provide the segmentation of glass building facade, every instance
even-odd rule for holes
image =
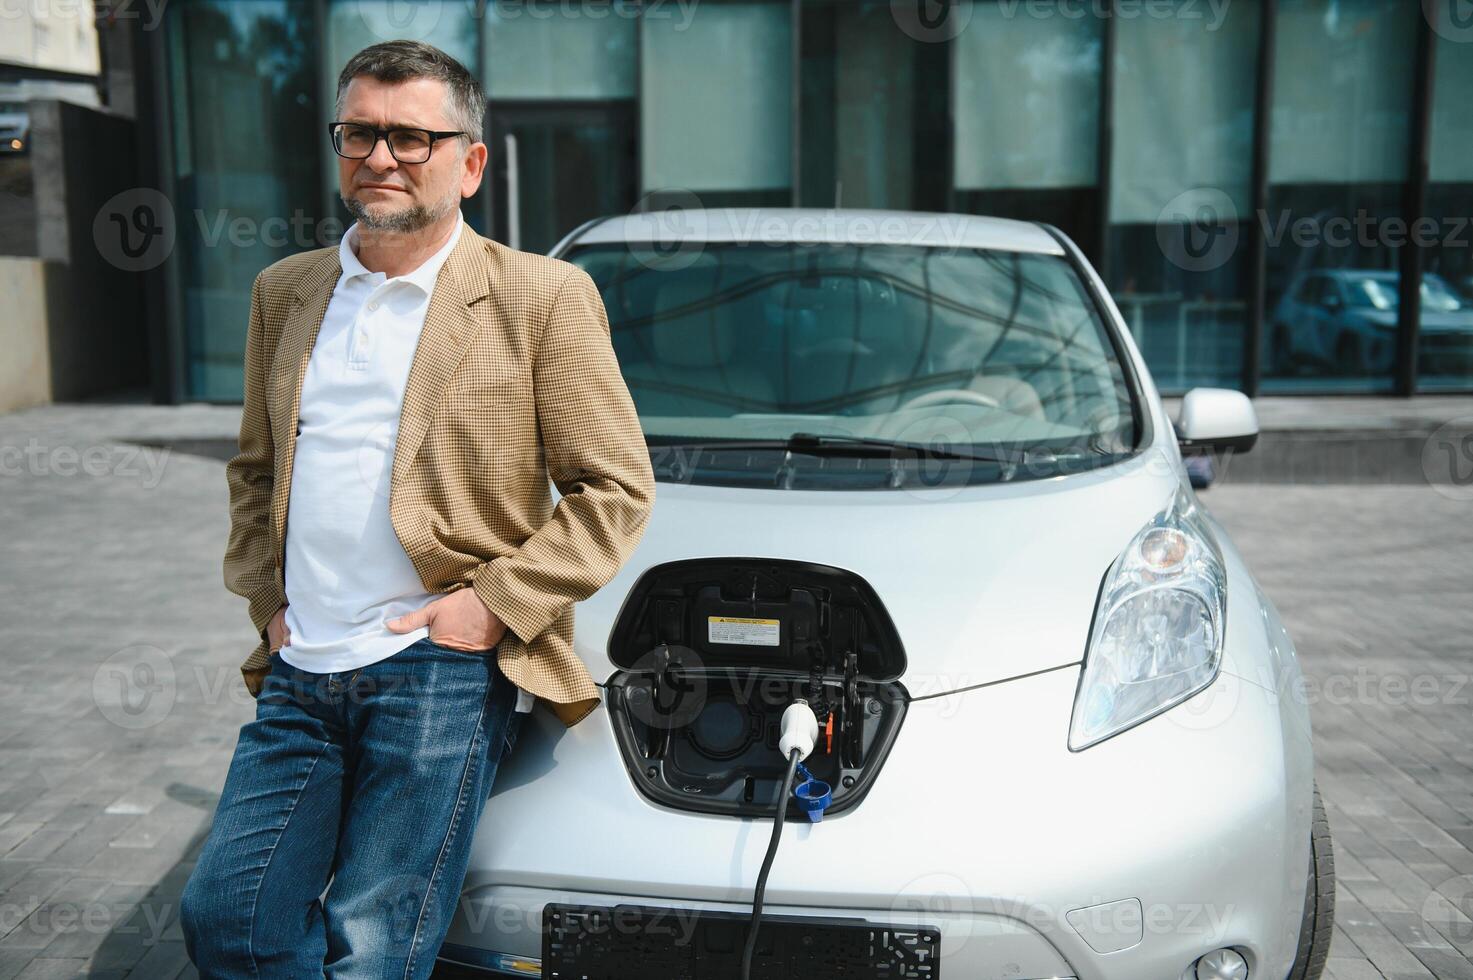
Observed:
[[[335,244],[349,219],[336,193],[337,168],[325,132],[342,63],[367,44],[403,36],[433,42],[477,72],[487,92],[488,177],[462,210],[476,231],[524,249],[545,251],[585,219],[670,204],[884,208],[975,213],[1050,222],[1077,240],[1103,274],[1162,391],[1212,384],[1266,393],[1473,391],[1473,29],[1452,0],[950,0],[339,0],[174,0],[152,44],[165,110],[158,135],[179,241],[165,269],[177,399],[238,402],[250,285],[260,268],[294,251]]]

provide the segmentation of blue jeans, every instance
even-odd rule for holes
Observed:
[[[379,662],[351,671],[320,674],[297,669],[275,654],[256,703],[256,718],[242,727],[210,832],[181,898],[180,918],[187,953],[203,980],[226,978],[376,978],[427,979],[458,902],[473,835],[503,754],[512,747],[524,716],[514,712],[517,688],[499,671],[494,652],[454,651],[424,638]]]

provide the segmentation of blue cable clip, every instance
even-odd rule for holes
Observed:
[[[804,780],[794,787],[793,792],[801,807],[806,813],[811,823],[821,822],[824,812],[830,804],[832,799],[831,788],[829,784],[815,777],[800,760],[797,768]]]

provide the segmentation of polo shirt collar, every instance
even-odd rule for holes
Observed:
[[[447,242],[436,252],[415,269],[395,279],[418,287],[424,294],[431,295],[441,268],[458,242],[465,222],[462,215]],[[339,257],[343,281],[360,276],[383,277],[382,273],[371,272],[360,261],[355,250],[359,240],[358,231],[359,223],[355,221],[339,241]]]

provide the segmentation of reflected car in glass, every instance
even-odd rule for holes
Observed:
[[[1315,786],[1310,725],[1294,643],[1242,557],[1190,486],[1183,455],[1246,451],[1258,435],[1252,404],[1237,391],[1194,388],[1171,418],[1113,301],[1075,243],[1050,226],[972,216],[899,212],[722,209],[634,214],[587,223],[551,253],[588,271],[602,292],[612,341],[648,440],[658,497],[640,545],[612,582],[576,608],[576,648],[601,686],[602,707],[572,728],[536,710],[503,765],[477,835],[458,913],[440,953],[443,969],[532,976],[734,976],[777,806],[788,822],[767,878],[752,976],[1107,979],[1318,978],[1329,942],[1334,885],[1330,841]],[[781,716],[798,699],[811,705],[820,723],[807,774],[832,791],[818,818],[785,785]]]
[[[1400,302],[1400,275],[1394,271],[1367,269],[1332,269],[1303,273],[1295,278],[1278,303],[1271,320],[1271,342],[1276,370],[1287,373],[1306,367],[1349,377],[1382,376],[1391,371],[1396,354],[1396,336]],[[1422,279],[1419,366],[1423,373],[1458,374],[1473,368],[1473,304],[1437,274],[1425,273]]]

